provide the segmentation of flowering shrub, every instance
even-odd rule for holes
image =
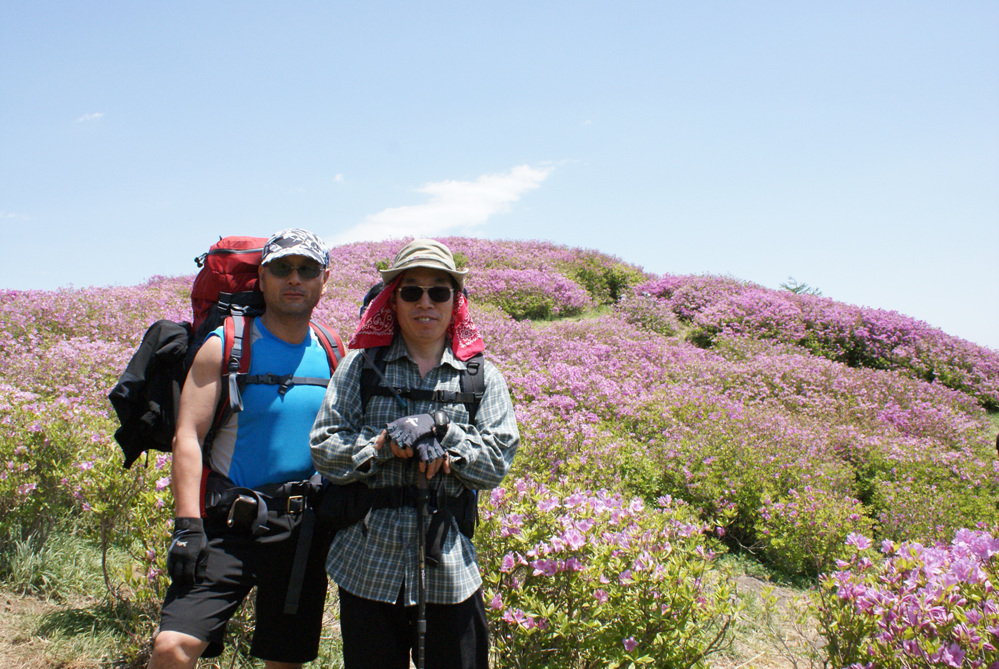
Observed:
[[[564,491],[565,484],[550,487],[519,478],[508,488],[495,489],[487,503],[482,504],[482,539],[478,541],[487,604],[495,619],[494,644],[502,667],[617,667],[622,666],[681,667],[707,666],[706,657],[718,649],[737,608],[733,584],[712,570],[713,555],[704,541],[704,527],[687,505],[663,497],[653,509],[642,501],[603,491]]]
[[[873,524],[864,514],[862,506],[858,500],[806,486],[801,493],[793,489],[777,500],[772,500],[769,496],[764,498],[756,532],[764,541],[764,554],[769,562],[787,573],[802,573],[815,576],[831,566],[844,552],[844,542],[850,534],[869,534]]]
[[[619,313],[624,317],[627,322],[664,336],[674,336],[680,329],[680,324],[677,317],[657,299],[647,295],[636,294],[623,297],[617,308]]]
[[[891,519],[889,526],[927,528],[916,517],[936,513],[932,536],[999,517],[988,501],[999,495],[984,411],[967,395],[890,372],[852,368],[807,354],[797,347],[739,337],[722,337],[710,352],[667,340],[608,316],[577,322],[556,322],[541,330],[497,324],[489,341],[498,343],[515,401],[525,442],[533,445],[518,456],[526,471],[549,471],[594,485],[622,485],[649,500],[666,493],[686,500],[723,524],[731,541],[759,547],[775,559],[783,549],[766,549],[775,536],[761,533],[764,503],[810,487],[821,499],[836,504],[848,498],[865,502],[858,510],[870,520]],[[835,546],[847,533],[867,526],[839,523],[853,514],[844,507],[823,520],[838,527],[833,534],[818,524],[822,546]],[[912,503],[904,505],[886,496],[902,473],[912,480]],[[779,569],[815,573],[816,559],[775,561]],[[613,480],[586,463],[595,461],[619,461]],[[946,505],[932,500],[942,488],[953,494]],[[836,556],[837,548],[818,562],[825,565]]]
[[[927,546],[917,542],[896,543],[886,540],[881,545],[882,557],[873,553],[870,540],[862,535],[851,535],[846,542],[852,553],[848,560],[840,562],[836,571],[823,578],[819,605],[820,623],[827,642],[827,650],[832,666],[871,669],[887,669],[915,667],[999,667],[999,608],[995,588],[999,576],[995,556],[999,551],[999,540],[982,531],[962,530],[957,532],[950,543]]]
[[[626,295],[629,287],[642,283],[648,277],[640,269],[594,251],[577,251],[571,262],[562,265],[565,274],[575,282],[585,288],[596,303],[603,304],[613,304]]]
[[[578,315],[592,303],[588,293],[576,283],[558,274],[549,273],[541,270],[490,269],[469,280],[468,288],[471,299],[497,305],[516,320],[530,319],[534,320]]]
[[[646,293],[663,300],[678,317],[699,327],[691,336],[702,345],[710,345],[720,333],[769,338],[799,345],[816,354],[855,367],[895,370],[929,382],[938,382],[976,397],[987,410],[999,412],[999,353],[946,334],[920,321],[889,311],[846,305],[825,297],[766,289],[729,278],[668,275],[635,288],[637,293]]]

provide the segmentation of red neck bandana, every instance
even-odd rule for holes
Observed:
[[[390,305],[391,296],[402,279],[400,275],[380,292],[372,301],[366,310],[356,331],[348,344],[350,349],[361,349],[385,346],[391,343],[397,331],[396,316]],[[484,342],[477,327],[470,319],[468,301],[463,292],[455,291],[455,304],[447,333],[450,339],[454,356],[464,362],[474,355],[484,351]]]

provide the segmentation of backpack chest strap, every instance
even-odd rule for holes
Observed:
[[[409,399],[426,401],[449,404],[461,404],[476,403],[481,400],[482,395],[477,393],[443,390],[413,389],[403,389],[398,391],[400,396]],[[384,386],[376,386],[370,390],[373,395],[386,396],[394,396],[392,389]]]
[[[307,385],[327,387],[331,379],[318,377],[307,377],[290,375],[279,375],[267,373],[269,374],[243,375],[239,380],[244,384],[252,384],[275,385],[281,386],[278,391],[279,395],[283,395],[294,386],[299,385]]]

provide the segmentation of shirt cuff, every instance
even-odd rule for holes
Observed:
[[[373,443],[369,443],[357,452],[353,457],[353,464],[356,472],[366,472],[370,471],[372,464],[386,460],[392,457],[391,450],[384,446],[381,450],[376,450]],[[384,453],[387,449],[389,458],[386,458]]]

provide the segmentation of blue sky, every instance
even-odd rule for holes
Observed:
[[[151,276],[190,274],[193,258],[222,234],[266,235],[290,224],[312,229],[332,243],[410,235],[467,235],[508,239],[542,239],[609,253],[656,273],[707,273],[733,276],[775,288],[792,276],[843,302],[895,310],[999,351],[999,3],[991,2],[449,2],[60,2],[5,0],[0,5],[0,225],[6,245],[0,288],[28,289],[137,284]]]

